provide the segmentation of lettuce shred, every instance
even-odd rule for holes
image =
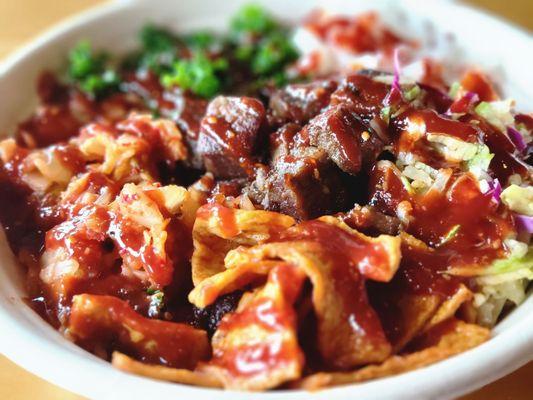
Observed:
[[[533,216],[533,186],[526,186],[524,187],[513,184],[502,191],[501,195],[501,199],[504,204],[511,210],[520,214],[529,216]]]
[[[474,296],[474,305],[477,310],[477,322],[482,325],[492,327],[497,321],[506,303],[510,302],[517,305],[524,301],[529,283],[533,278],[533,248],[524,243],[512,240],[507,243],[513,246],[511,255],[506,259],[497,260],[486,270],[482,276],[477,277],[475,281],[479,288],[478,292]]]

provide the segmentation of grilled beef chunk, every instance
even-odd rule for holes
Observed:
[[[278,211],[291,215],[298,219],[309,219],[328,213],[336,212],[347,209],[358,196],[350,187],[362,187],[351,184],[355,178],[350,177],[358,174],[363,167],[369,168],[377,158],[384,145],[380,138],[344,105],[340,104],[328,108],[316,116],[302,129],[295,123],[286,124],[270,137],[270,151],[271,155],[270,166],[257,170],[255,181],[248,188],[249,197],[266,209]]]
[[[297,219],[302,220],[313,218],[347,208],[349,203],[344,182],[344,175],[329,159],[324,151],[311,147],[302,149],[298,157],[291,155],[280,156],[271,168],[261,168],[257,170],[256,179],[248,188],[248,194],[251,199],[266,209],[276,211],[293,216]]]
[[[269,104],[270,111],[269,116],[269,121],[272,126],[279,126],[288,122],[293,122],[302,124],[307,122],[325,108],[329,103],[331,95],[338,85],[334,80],[324,80],[303,84],[292,84],[278,90],[271,96]]]
[[[362,155],[359,143],[362,132],[367,132],[367,128],[343,105],[338,105],[328,109],[311,120],[299,135],[302,142],[307,143],[313,146],[324,150],[332,161],[344,171],[354,175],[360,171],[362,163]]]
[[[300,220],[310,219],[324,214],[348,208],[352,203],[347,189],[348,185],[349,175],[341,171],[330,159],[328,155],[324,150],[302,143],[300,135],[301,129],[299,125],[291,123],[284,126],[270,136],[270,166],[263,166],[257,169],[255,179],[245,191],[253,201],[259,204],[265,209],[286,213]]]
[[[295,142],[301,129],[300,125],[293,123],[289,123],[278,129],[278,130],[271,134],[269,139],[270,143],[270,155],[271,165],[275,163],[279,159],[283,156],[290,154],[292,150],[295,146]]]
[[[377,81],[368,75],[355,74],[349,76],[343,80],[337,89],[331,96],[331,105],[344,104],[350,107],[352,112],[359,116],[365,124],[369,124],[374,117],[378,117],[383,106],[383,101],[390,90],[390,85]]]
[[[193,326],[206,330],[210,337],[214,334],[221,320],[226,314],[235,310],[242,296],[242,291],[236,291],[221,296],[212,304],[202,309],[193,306]]]
[[[362,168],[369,170],[381,152],[384,146],[384,142],[377,133],[361,120],[348,106],[340,104],[331,107],[311,120],[298,136],[298,142],[306,143],[324,150],[335,164],[344,171],[355,176]]]
[[[255,154],[262,142],[262,128],[265,118],[265,110],[263,104],[257,99],[246,97],[231,97],[219,96],[209,103],[206,115],[202,120],[199,134],[197,150],[203,161],[206,170],[213,173],[217,178],[230,178],[245,177],[253,173],[253,166],[257,160]]]
[[[206,100],[189,95],[178,89],[175,88],[162,94],[165,103],[171,103],[173,107],[161,110],[166,117],[172,118],[183,133],[189,149],[189,156],[188,165],[193,168],[199,169],[203,169],[203,162],[197,149],[200,129],[200,124],[206,112],[208,103]]]
[[[371,206],[361,206],[357,203],[349,212],[342,215],[343,221],[350,226],[368,235],[377,236],[381,234],[396,235],[400,232],[401,222],[397,217],[387,215],[380,212]]]

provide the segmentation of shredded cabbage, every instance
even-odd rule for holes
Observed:
[[[435,149],[441,153],[448,161],[455,162],[464,162],[464,168],[470,172],[479,179],[484,179],[488,177],[487,172],[491,161],[494,156],[486,145],[481,143],[469,143],[451,136],[442,134],[430,133],[427,136],[428,141],[434,145]]]
[[[476,322],[481,325],[491,327],[496,324],[505,304],[509,301],[517,305],[523,302],[526,297],[526,289],[530,278],[525,279],[521,278],[501,282],[496,284],[484,285],[479,293],[474,294],[474,305],[477,310],[477,315]]]
[[[529,216],[533,216],[533,186],[523,187],[513,184],[502,191],[501,195],[501,199],[504,204],[510,209],[515,212]]]
[[[407,178],[409,183],[409,188],[417,192],[423,192],[427,190],[434,183],[435,179],[438,174],[437,170],[426,164],[418,161],[416,161],[413,165],[408,165],[403,169],[402,174],[402,178]]]
[[[473,303],[477,310],[477,322],[486,326],[491,326],[495,324],[505,304],[509,301],[517,305],[524,301],[529,283],[533,278],[533,248],[524,243],[514,240],[507,240],[506,245],[511,249],[511,255],[506,259],[497,260],[484,272],[482,276],[477,277],[475,280],[480,289],[474,296],[474,301]]]
[[[459,93],[462,91],[462,87],[460,83],[456,81],[450,86],[449,93],[450,98],[454,99],[458,98]]]
[[[532,271],[531,270],[533,267],[533,252],[531,249],[527,250],[526,254],[523,254],[521,249],[512,252],[511,256],[505,259],[501,259],[497,260],[488,268],[483,272],[483,276],[491,276],[501,274],[506,274],[514,272],[523,269]]]
[[[510,99],[505,100],[489,102],[482,102],[476,106],[475,111],[476,113],[487,120],[491,124],[503,131],[507,128],[505,127],[514,123],[514,118],[511,112],[514,105],[514,100]]]

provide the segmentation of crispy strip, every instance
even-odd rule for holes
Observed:
[[[255,263],[267,260],[281,259],[301,269],[309,278],[313,286],[312,297],[315,311],[318,318],[318,346],[322,355],[330,364],[343,367],[381,361],[385,359],[390,353],[390,345],[386,340],[377,316],[368,303],[361,278],[357,274],[352,275],[353,282],[347,279],[347,285],[339,289],[334,278],[334,268],[323,248],[319,243],[306,241],[270,243],[251,247],[247,249],[241,248],[231,251],[226,258],[226,265],[228,269],[244,263]],[[352,323],[347,320],[347,314],[352,315]],[[359,322],[356,317],[363,317]],[[354,322],[358,324],[356,329]]]
[[[297,319],[293,305],[299,294],[306,275],[292,265],[278,262],[271,270],[266,284],[242,301],[236,311],[228,314],[223,318],[212,340],[213,350],[213,357],[208,363],[200,364],[199,369],[218,377],[227,389],[259,391],[273,388],[283,383],[300,377],[304,362],[303,353],[299,346],[297,334]]]
[[[119,370],[126,372],[151,378],[189,385],[199,386],[204,387],[221,388],[222,384],[216,376],[198,371],[192,371],[185,369],[180,369],[157,365],[146,364],[135,360],[119,352],[114,351],[112,355],[112,365]]]
[[[188,298],[191,303],[198,307],[203,308],[215,302],[218,297],[236,290],[241,289],[250,283],[268,275],[269,271],[280,262],[268,261],[264,261],[242,264],[231,268],[205,279],[190,292]]]
[[[368,366],[361,369],[350,372],[328,373],[317,373],[309,376],[295,383],[292,387],[313,390],[338,385],[356,383],[411,371],[434,363],[473,348],[488,340],[490,334],[489,330],[474,324],[470,324],[460,321],[454,321],[449,331],[442,333],[435,345],[407,355],[391,357],[381,364]],[[437,332],[441,326],[434,328]],[[428,334],[434,333],[432,329]]]
[[[68,333],[71,338],[89,350],[100,348],[108,348],[119,349],[137,358],[156,363],[163,359],[169,365],[182,368],[194,368],[198,362],[209,358],[211,351],[209,341],[206,332],[186,324],[147,318],[134,311],[128,303],[113,296],[83,294],[74,296],[68,323]]]
[[[247,210],[232,209],[216,204],[208,204],[198,210],[193,230],[194,252],[192,258],[192,278],[195,286],[207,278],[220,272],[224,271],[224,258],[229,251],[240,246],[251,246],[268,240],[272,234],[292,226],[295,222],[293,218],[285,215],[273,212],[258,210],[251,211]]]
[[[427,331],[441,322],[453,316],[462,304],[472,299],[474,294],[463,284],[461,284],[456,292],[453,296],[442,303],[436,312],[428,323],[424,328],[425,333]]]
[[[394,319],[397,325],[395,331],[397,331],[399,336],[392,339],[393,353],[397,353],[424,329],[429,320],[435,315],[441,302],[440,297],[433,295],[423,295],[405,294],[398,299],[399,312],[396,319],[391,316],[390,320]]]
[[[360,266],[360,271],[365,277],[376,281],[387,282],[392,279],[399,267],[399,261],[401,258],[401,252],[400,245],[401,239],[398,237],[387,235],[381,235],[375,238],[365,235],[354,229],[353,229],[340,219],[332,216],[324,216],[318,219],[318,220],[337,227],[345,231],[369,245],[375,245],[384,247],[388,256],[389,262],[380,264],[378,269],[377,265]]]

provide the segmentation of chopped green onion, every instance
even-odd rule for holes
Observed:
[[[458,82],[454,82],[451,86],[449,90],[449,96],[453,99],[455,99],[461,89],[461,84]]]
[[[414,85],[413,87],[404,93],[404,96],[406,100],[410,102],[416,99],[421,94],[421,90],[419,86],[418,85]]]
[[[295,60],[298,56],[298,54],[286,36],[280,33],[276,33],[264,38],[259,44],[255,55],[252,60],[251,64],[252,72],[257,75],[269,75],[278,72],[287,64]]]
[[[176,44],[176,40],[173,34],[167,30],[162,28],[157,27],[153,25],[147,25],[142,28],[140,34],[140,38],[144,51],[151,53],[160,53],[174,50]]]
[[[270,15],[268,12],[258,5],[253,4],[249,4],[242,7],[233,18],[231,21],[231,29],[234,34],[248,33],[251,34],[264,34],[274,30],[278,26],[275,20]]]
[[[198,50],[204,50],[209,48],[217,43],[217,39],[211,32],[205,31],[199,31],[188,35],[184,37],[185,44],[191,48]]]
[[[381,109],[380,114],[381,119],[388,125],[390,121],[391,109],[391,107],[390,106],[386,106]]]
[[[458,225],[454,225],[446,235],[441,241],[438,245],[438,247],[440,247],[448,243],[454,239],[457,235],[460,229],[461,229],[461,225],[457,224]]]
[[[161,79],[162,84],[167,87],[176,85],[184,90],[188,90],[202,97],[208,98],[213,96],[222,90],[222,78],[218,75],[228,69],[228,62],[225,58],[210,59],[201,53],[197,53],[191,59],[179,60],[174,63],[171,71],[163,75]]]
[[[96,97],[117,89],[120,82],[116,71],[110,68],[106,65],[108,58],[107,54],[103,52],[93,52],[90,42],[86,40],[82,40],[70,51],[68,59],[68,73],[71,80],[83,91],[91,96]]]

